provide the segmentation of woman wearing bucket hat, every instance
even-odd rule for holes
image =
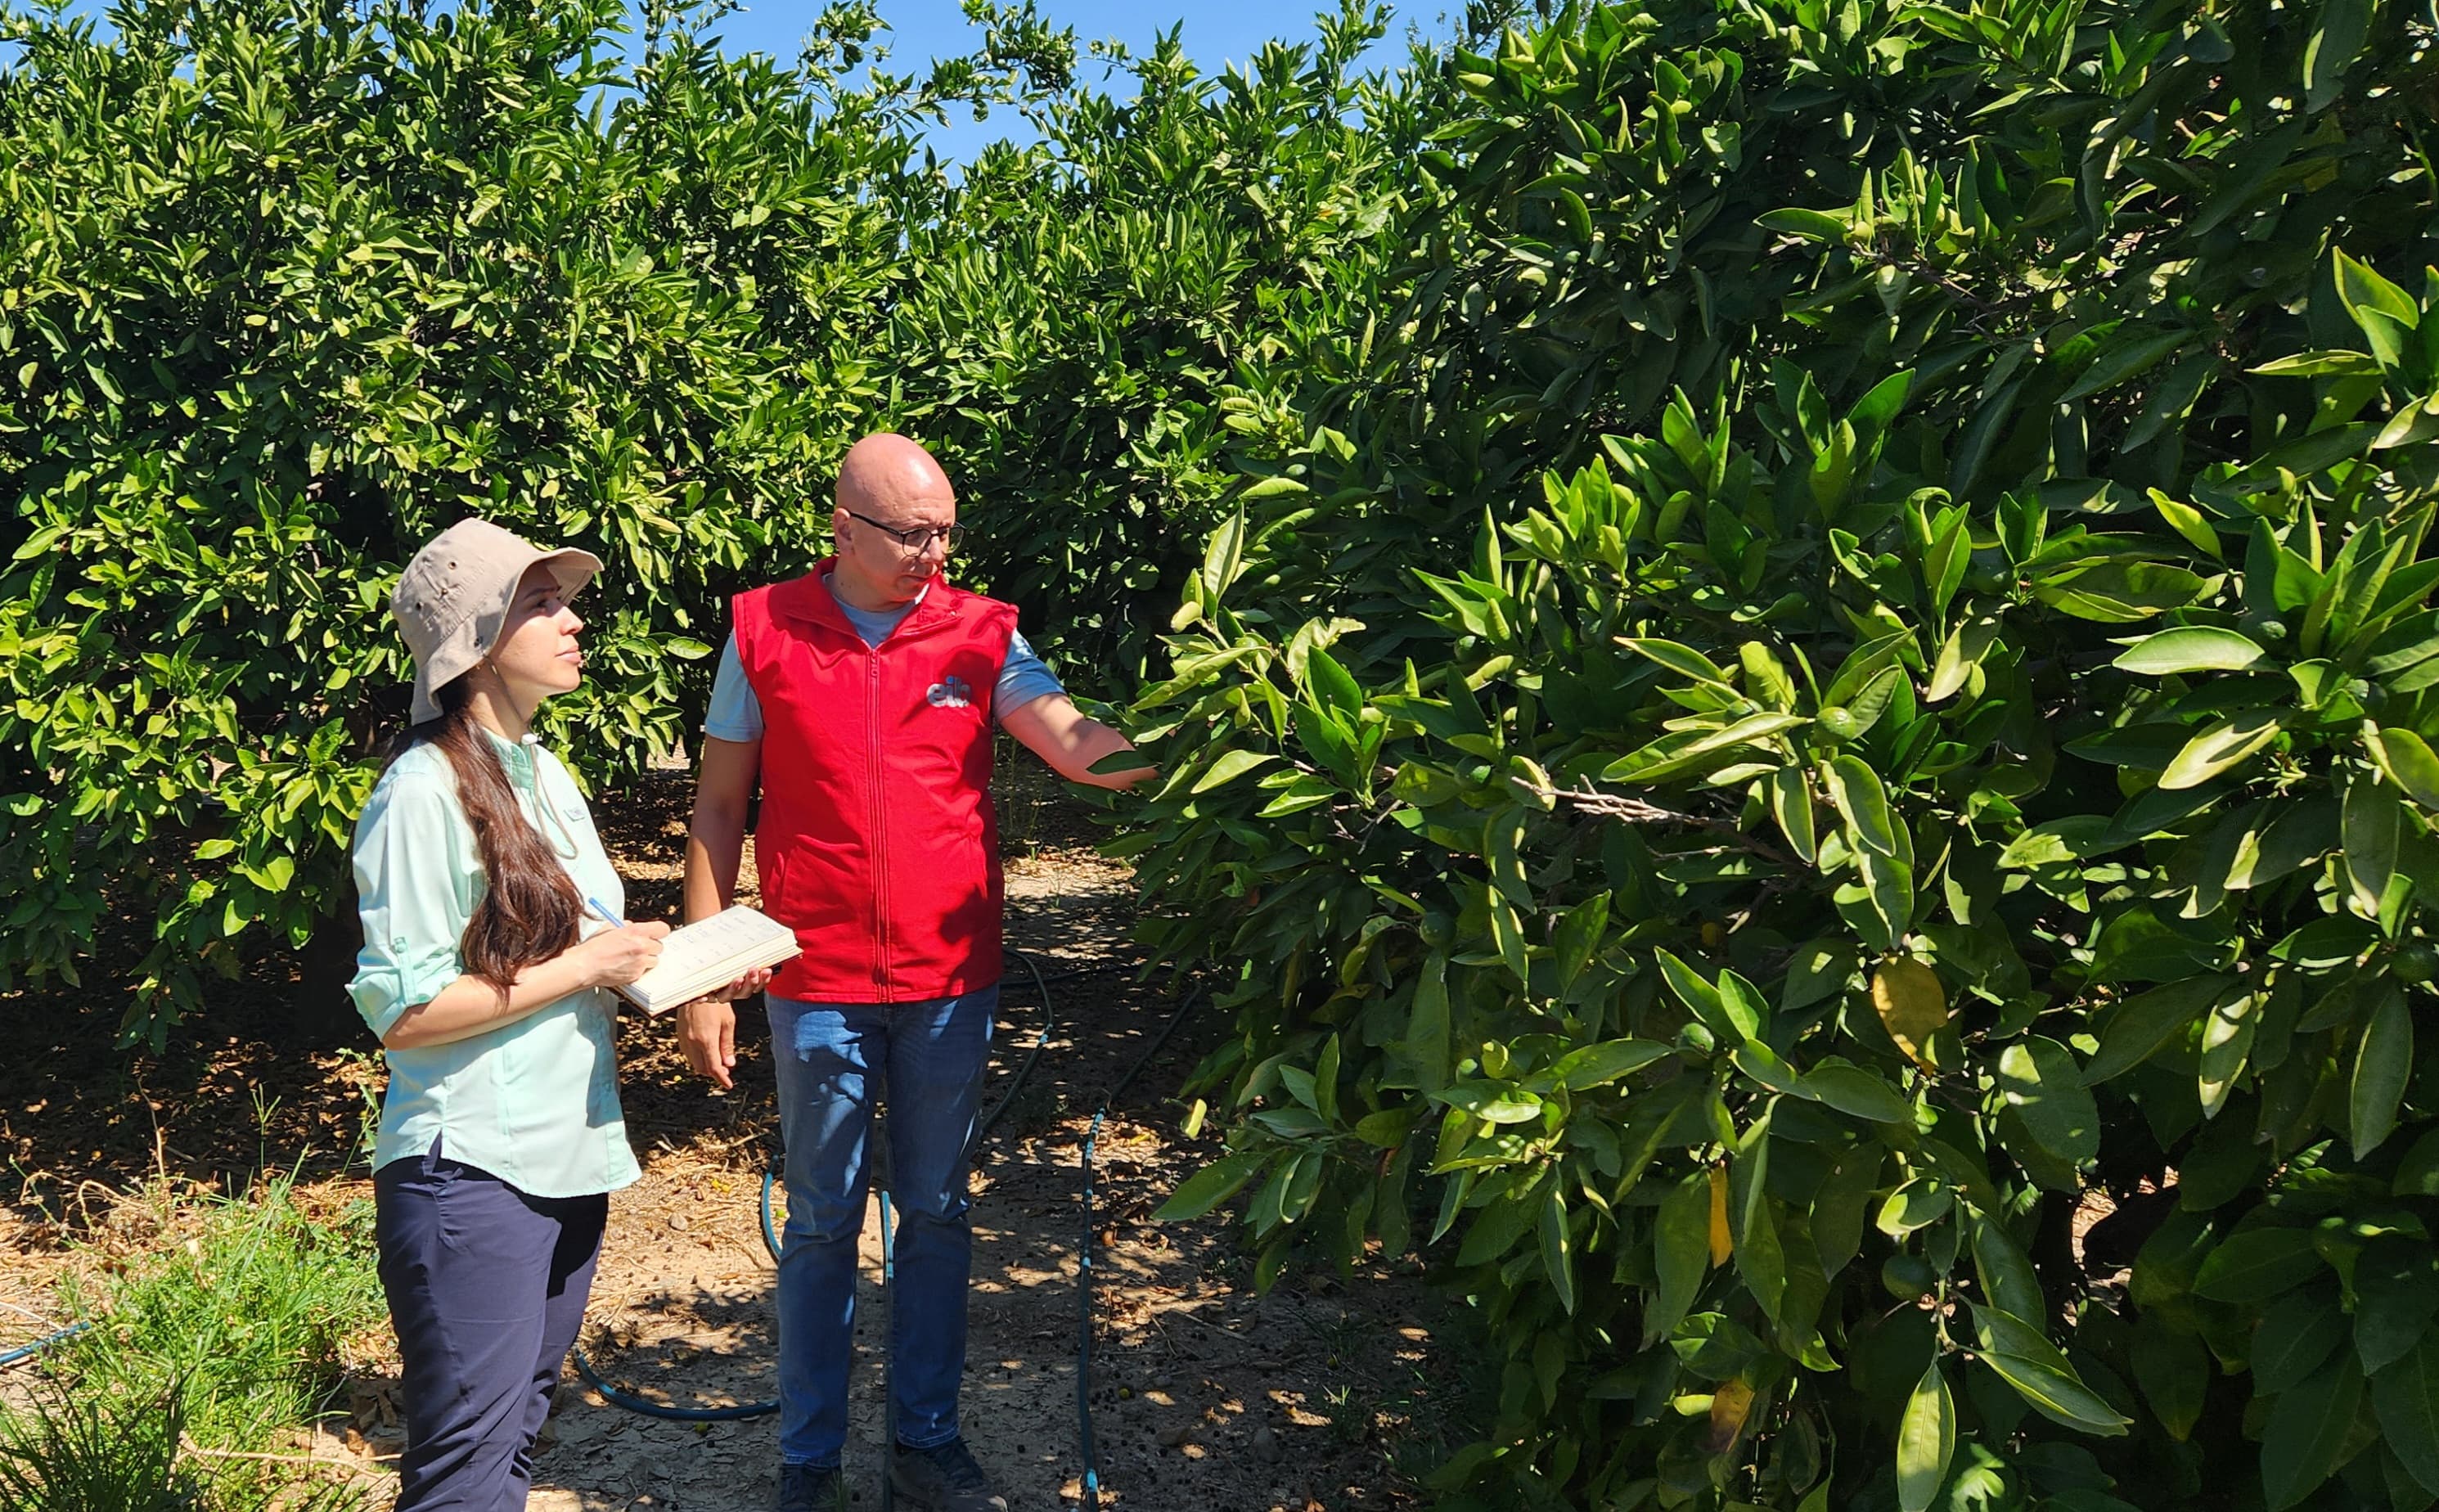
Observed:
[[[580,684],[579,622],[566,603],[601,567],[583,550],[543,551],[495,525],[469,519],[439,534],[406,564],[391,605],[416,667],[411,722],[357,826],[353,860],[365,941],[349,993],[383,1045],[391,1073],[374,1157],[379,1267],[402,1354],[407,1432],[397,1507],[507,1512],[525,1505],[531,1450],[582,1315],[607,1216],[607,1193],[638,1178],[617,1100],[613,987],[638,978],[656,961],[666,924],[587,925],[586,905],[616,917],[624,893],[568,772],[528,731],[538,704]]]

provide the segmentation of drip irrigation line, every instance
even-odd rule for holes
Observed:
[[[1050,1040],[1056,1024],[1056,1007],[1049,984],[1107,969],[1096,966],[1046,974],[1031,952],[1011,949],[1007,953],[1025,969],[1042,1001],[1042,1023],[1031,1047],[1014,1072],[1006,1092],[976,1125],[967,1144],[966,1160],[1014,1102]],[[685,1408],[660,1403],[631,1394],[609,1381],[596,1370],[579,1344],[570,1351],[579,1376],[613,1405],[640,1415],[672,1421],[709,1422],[747,1420],[775,1414],[781,1403],[775,1398],[716,1408]],[[759,1225],[766,1249],[775,1264],[780,1258],[782,1245],[774,1215],[773,1194],[783,1173],[781,1157],[775,1155],[762,1176],[758,1205]],[[883,1243],[884,1293],[891,1267],[891,1230],[888,1191],[885,1181],[881,1189]]]
[[[0,1353],[0,1367],[5,1367],[34,1357],[49,1348],[87,1330],[94,1325],[89,1321],[77,1323],[52,1332],[27,1344]]]
[[[1082,1228],[1078,1249],[1077,1397],[1082,1504],[1091,1512],[1100,1507],[1096,1448],[1090,1397],[1092,1356],[1095,1148],[1107,1115],[1166,1045],[1200,1000],[1202,991],[1199,987],[1185,993],[1158,1034],[1098,1103],[1079,1149]],[[1053,1034],[1057,1019],[1049,985],[1107,969],[1088,966],[1059,973],[1044,973],[1031,953],[1011,950],[1042,998],[1043,1021],[1033,1045],[1015,1070],[1006,1092],[974,1127],[964,1152],[966,1161],[1015,1101]],[[768,1415],[778,1409],[776,1399],[719,1408],[679,1408],[650,1401],[619,1389],[602,1378],[579,1347],[571,1352],[580,1376],[612,1404],[646,1416],[686,1422],[734,1421]],[[894,1216],[886,1179],[879,1184],[882,1254],[883,1389],[888,1453],[895,1453],[894,1348]],[[773,1215],[772,1194],[783,1171],[775,1159],[763,1176],[759,1202],[760,1227],[765,1245],[775,1262],[782,1245]],[[884,1464],[880,1504],[883,1512],[894,1507],[894,1485]],[[17,1357],[0,1355],[0,1365]]]
[[[1200,988],[1187,991],[1154,1041],[1102,1100],[1095,1111],[1079,1151],[1082,1229],[1078,1252],[1077,1323],[1077,1403],[1079,1446],[1082,1459],[1081,1498],[1087,1512],[1093,1512],[1100,1506],[1096,1451],[1090,1400],[1093,1307],[1093,1254],[1095,1243],[1093,1218],[1094,1148],[1107,1113],[1158,1054],[1199,1000]]]

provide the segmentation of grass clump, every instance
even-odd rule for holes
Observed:
[[[268,1177],[235,1198],[160,1182],[128,1199],[153,1229],[151,1244],[132,1258],[108,1262],[97,1279],[62,1283],[63,1301],[93,1326],[59,1346],[46,1362],[49,1393],[0,1417],[0,1505],[73,1512],[89,1507],[116,1512],[322,1512],[364,1503],[363,1486],[329,1483],[329,1469],[294,1464],[299,1431],[339,1394],[350,1347],[381,1325],[385,1315],[375,1266],[371,1202],[365,1199],[308,1209],[291,1174]]]

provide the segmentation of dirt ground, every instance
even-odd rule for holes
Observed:
[[[1152,1224],[1149,1212],[1219,1145],[1183,1137],[1180,1085],[1228,1027],[1209,1010],[1190,1014],[1110,1114],[1095,1143],[1093,1424],[1103,1505],[1287,1512],[1417,1505],[1415,1477],[1462,1433],[1459,1351],[1434,1343],[1443,1309],[1411,1261],[1361,1267],[1350,1287],[1332,1273],[1294,1273],[1261,1299],[1221,1214],[1190,1224]],[[105,1017],[26,993],[0,1005],[0,1064],[33,1067],[0,1104],[0,1351],[57,1315],[56,1278],[104,1254],[134,1184],[161,1176],[236,1191],[263,1167],[302,1169],[307,1201],[336,1201],[369,1185],[355,1149],[382,1077],[375,1048],[345,1005],[343,959],[240,985],[166,1055],[131,1057],[111,1048]],[[1178,983],[1139,980],[1130,874],[1088,849],[1094,830],[1080,809],[1022,776],[1003,784],[1008,938],[1049,972],[1057,1017],[1039,1059],[976,1156],[976,1259],[964,1408],[967,1439],[1020,1510],[1078,1505],[1083,1468],[1077,1400],[1080,1148],[1094,1111],[1167,1023]],[[759,1178],[777,1144],[771,1073],[757,1012],[741,1013],[738,1091],[721,1095],[686,1072],[665,1023],[630,1016],[621,1033],[627,1122],[646,1177],[616,1197],[583,1341],[596,1368],[632,1394],[674,1405],[724,1406],[773,1396],[772,1264],[758,1231]],[[741,1512],[769,1506],[775,1458],[774,1418],[702,1425],[656,1420],[614,1408],[570,1371],[537,1465],[533,1507],[556,1512]],[[665,774],[598,812],[637,918],[676,912],[684,778]],[[373,1479],[400,1441],[386,1339],[374,1339],[329,1416],[290,1449]],[[848,1476],[857,1506],[877,1507],[883,1439],[878,1210],[867,1223]],[[985,1105],[998,1101],[1043,1031],[1043,995],[1012,966]]]

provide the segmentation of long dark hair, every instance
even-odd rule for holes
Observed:
[[[507,995],[519,970],[565,952],[578,938],[582,907],[577,887],[547,839],[525,816],[490,740],[471,713],[469,682],[462,676],[434,691],[441,717],[408,728],[392,747],[391,761],[418,744],[434,744],[447,759],[454,776],[460,809],[475,838],[487,883],[459,943],[465,970]]]

